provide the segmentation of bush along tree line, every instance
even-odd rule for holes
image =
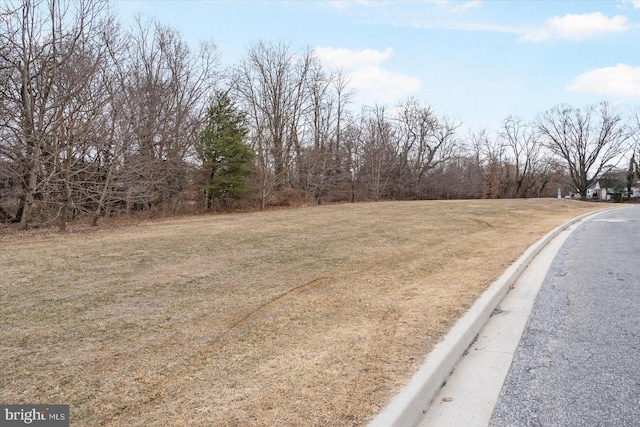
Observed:
[[[260,207],[296,203],[396,199],[508,198],[555,196],[558,187],[585,196],[587,189],[635,151],[626,173],[629,189],[638,177],[640,114],[625,116],[605,103],[584,108],[562,105],[551,108],[529,123],[515,116],[507,117],[498,132],[480,131],[461,136],[461,122],[437,114],[429,105],[410,97],[390,107],[378,105],[355,108],[347,74],[328,71],[312,50],[295,51],[286,43],[255,42],[239,63],[222,70],[214,42],[202,42],[198,50],[191,49],[177,30],[140,17],[131,28],[122,29],[104,1],[24,0],[0,2],[0,221],[18,223],[20,228],[56,223],[65,231],[68,221],[82,215],[97,224],[101,217],[143,212],[151,216],[235,207]]]

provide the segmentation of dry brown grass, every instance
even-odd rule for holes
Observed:
[[[72,425],[77,426],[341,426],[364,425],[405,385],[433,346],[491,282],[530,245],[554,227],[579,214],[604,207],[596,204],[553,200],[514,200],[502,201],[398,202],[337,205],[253,213],[188,218],[85,233],[39,235],[21,234],[2,237],[0,255],[0,403],[70,403]]]

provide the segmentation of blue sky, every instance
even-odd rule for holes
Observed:
[[[576,107],[607,101],[624,109],[640,106],[640,0],[577,1],[541,0],[519,1],[480,0],[468,1],[439,0],[425,1],[155,1],[147,0],[135,1],[115,0],[115,8],[125,26],[137,14],[151,17],[182,31],[187,41],[195,48],[201,40],[213,40],[217,46],[224,66],[231,66],[243,58],[247,48],[256,42],[287,42],[293,51],[312,48],[328,68],[339,67],[349,74],[352,88],[356,90],[355,103],[370,105],[376,103],[391,106],[411,96],[432,106],[437,113],[462,121],[468,130],[497,129],[505,116],[515,115],[528,120],[559,103],[569,103]]]

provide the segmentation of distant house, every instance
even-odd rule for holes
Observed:
[[[619,197],[623,196],[627,197],[627,186],[625,182],[617,179],[606,178],[602,178],[587,189],[587,199],[596,199],[605,201],[615,199],[617,195]],[[640,197],[640,188],[637,184],[633,187],[631,187],[631,192],[628,196],[633,198]]]

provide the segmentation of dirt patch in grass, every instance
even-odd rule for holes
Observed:
[[[364,426],[406,384],[428,353],[472,303],[520,254],[552,228],[584,212],[600,209],[604,205],[556,200],[503,200],[495,201],[397,202],[334,205],[245,214],[196,217],[83,233],[3,236],[0,240],[0,403],[70,404],[72,426],[239,426]]]

